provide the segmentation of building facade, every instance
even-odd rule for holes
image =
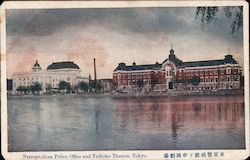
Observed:
[[[233,57],[232,55],[228,54],[222,59],[215,60],[183,62],[182,60],[178,59],[175,54],[173,49],[171,49],[168,58],[161,63],[156,62],[155,64],[137,65],[134,61],[133,65],[127,65],[124,63],[120,63],[113,72],[113,82],[118,92],[136,92],[141,91],[146,92],[157,91],[161,92],[168,91],[181,91],[185,90],[190,91],[218,90],[229,89],[238,89],[241,87],[240,80],[242,76],[242,70],[237,61]]]
[[[43,70],[37,60],[33,67],[31,72],[19,73],[17,73],[13,74],[12,79],[13,92],[14,94],[18,92],[18,89],[20,86],[25,87],[31,86],[33,84],[37,82],[42,85],[42,92],[46,92],[47,88],[54,89],[58,89],[60,81],[64,81],[69,82],[71,86],[77,86],[79,82],[83,81],[88,82],[88,78],[85,78],[80,75],[80,71],[81,71],[78,65],[77,65],[73,62],[68,61],[64,62],[60,62],[52,63],[52,64],[48,66],[46,70]]]
[[[101,82],[102,86],[103,93],[108,93],[112,92],[113,88],[113,80],[111,79],[100,79],[100,84]]]

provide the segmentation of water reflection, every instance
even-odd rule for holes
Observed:
[[[34,99],[8,99],[8,135],[9,151],[23,151],[70,150],[103,150],[144,149],[207,149],[220,148],[222,149],[245,148],[244,121],[244,108],[243,97],[182,97],[181,102],[179,97],[157,97],[153,98],[68,98]]]
[[[140,134],[154,134],[158,136],[171,133],[172,140],[174,147],[178,143],[186,138],[184,135],[190,136],[194,136],[195,139],[201,138],[204,142],[208,141],[219,133],[222,135],[230,134],[232,132],[236,134],[241,133],[241,140],[244,139],[244,114],[243,100],[240,98],[224,98],[220,99],[213,97],[209,97],[201,99],[197,98],[185,99],[181,102],[177,101],[173,98],[154,98],[148,99],[136,98],[120,99],[114,100],[114,106],[116,109],[116,115],[119,126],[125,130],[130,130],[130,132],[140,132]],[[201,135],[207,131],[211,132],[209,136]],[[242,147],[244,147],[244,141],[242,140]]]

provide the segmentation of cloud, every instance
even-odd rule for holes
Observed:
[[[225,18],[221,12],[217,23],[211,24],[202,30],[200,20],[195,19],[195,8],[178,8],[141,8],[99,9],[66,9],[22,10],[8,10],[7,21],[7,53],[10,58],[8,58],[8,76],[17,71],[22,70],[28,71],[32,66],[36,58],[45,69],[51,62],[69,60],[76,62],[83,71],[83,75],[87,76],[88,74],[93,72],[93,57],[97,58],[98,74],[99,78],[110,78],[114,69],[121,60],[131,65],[134,60],[138,64],[161,62],[168,56],[171,42],[174,44],[174,48],[178,57],[185,61],[206,59],[223,58],[223,57],[228,48],[235,54],[239,61],[243,61],[242,52],[242,31],[238,31],[236,34],[232,35],[230,31],[230,19]],[[20,65],[24,66],[21,68],[17,67]]]

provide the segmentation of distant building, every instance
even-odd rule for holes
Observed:
[[[135,61],[131,66],[121,63],[120,62],[113,72],[113,81],[117,91],[124,92],[136,92],[141,88],[144,92],[153,91],[174,91],[190,90],[194,91],[211,90],[233,89],[237,89],[241,87],[240,81],[242,74],[241,68],[237,62],[232,55],[228,54],[222,59],[214,60],[200,61],[196,61],[184,62],[176,57],[173,49],[171,49],[168,58],[161,63],[156,62],[155,64],[136,65]]]
[[[111,79],[101,79],[99,80],[101,83],[103,88],[103,92],[106,93],[110,93],[113,89],[113,80]]]
[[[43,70],[37,60],[36,60],[35,64],[34,64],[31,72],[19,73],[15,73],[12,77],[13,83],[12,88],[13,86],[13,94],[17,93],[19,87],[25,87],[30,86],[36,82],[40,83],[42,87],[42,92],[46,92],[47,89],[57,89],[59,88],[58,83],[59,85],[60,81],[64,81],[69,82],[72,86],[76,86],[79,82],[83,81],[88,82],[88,78],[85,78],[80,75],[80,69],[78,65],[77,65],[73,62],[68,61],[64,62],[55,62],[48,66],[46,70]]]

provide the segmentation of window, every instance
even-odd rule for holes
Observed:
[[[230,77],[227,77],[227,81],[230,81]]]
[[[218,82],[218,78],[216,76],[215,81]]]
[[[133,80],[132,84],[133,82],[133,85],[135,85],[135,81]]]
[[[129,85],[131,85],[131,81],[129,79],[128,84]]]
[[[210,78],[210,82],[213,82],[213,78]]]
[[[224,74],[224,70],[222,70],[221,69],[220,74]]]

